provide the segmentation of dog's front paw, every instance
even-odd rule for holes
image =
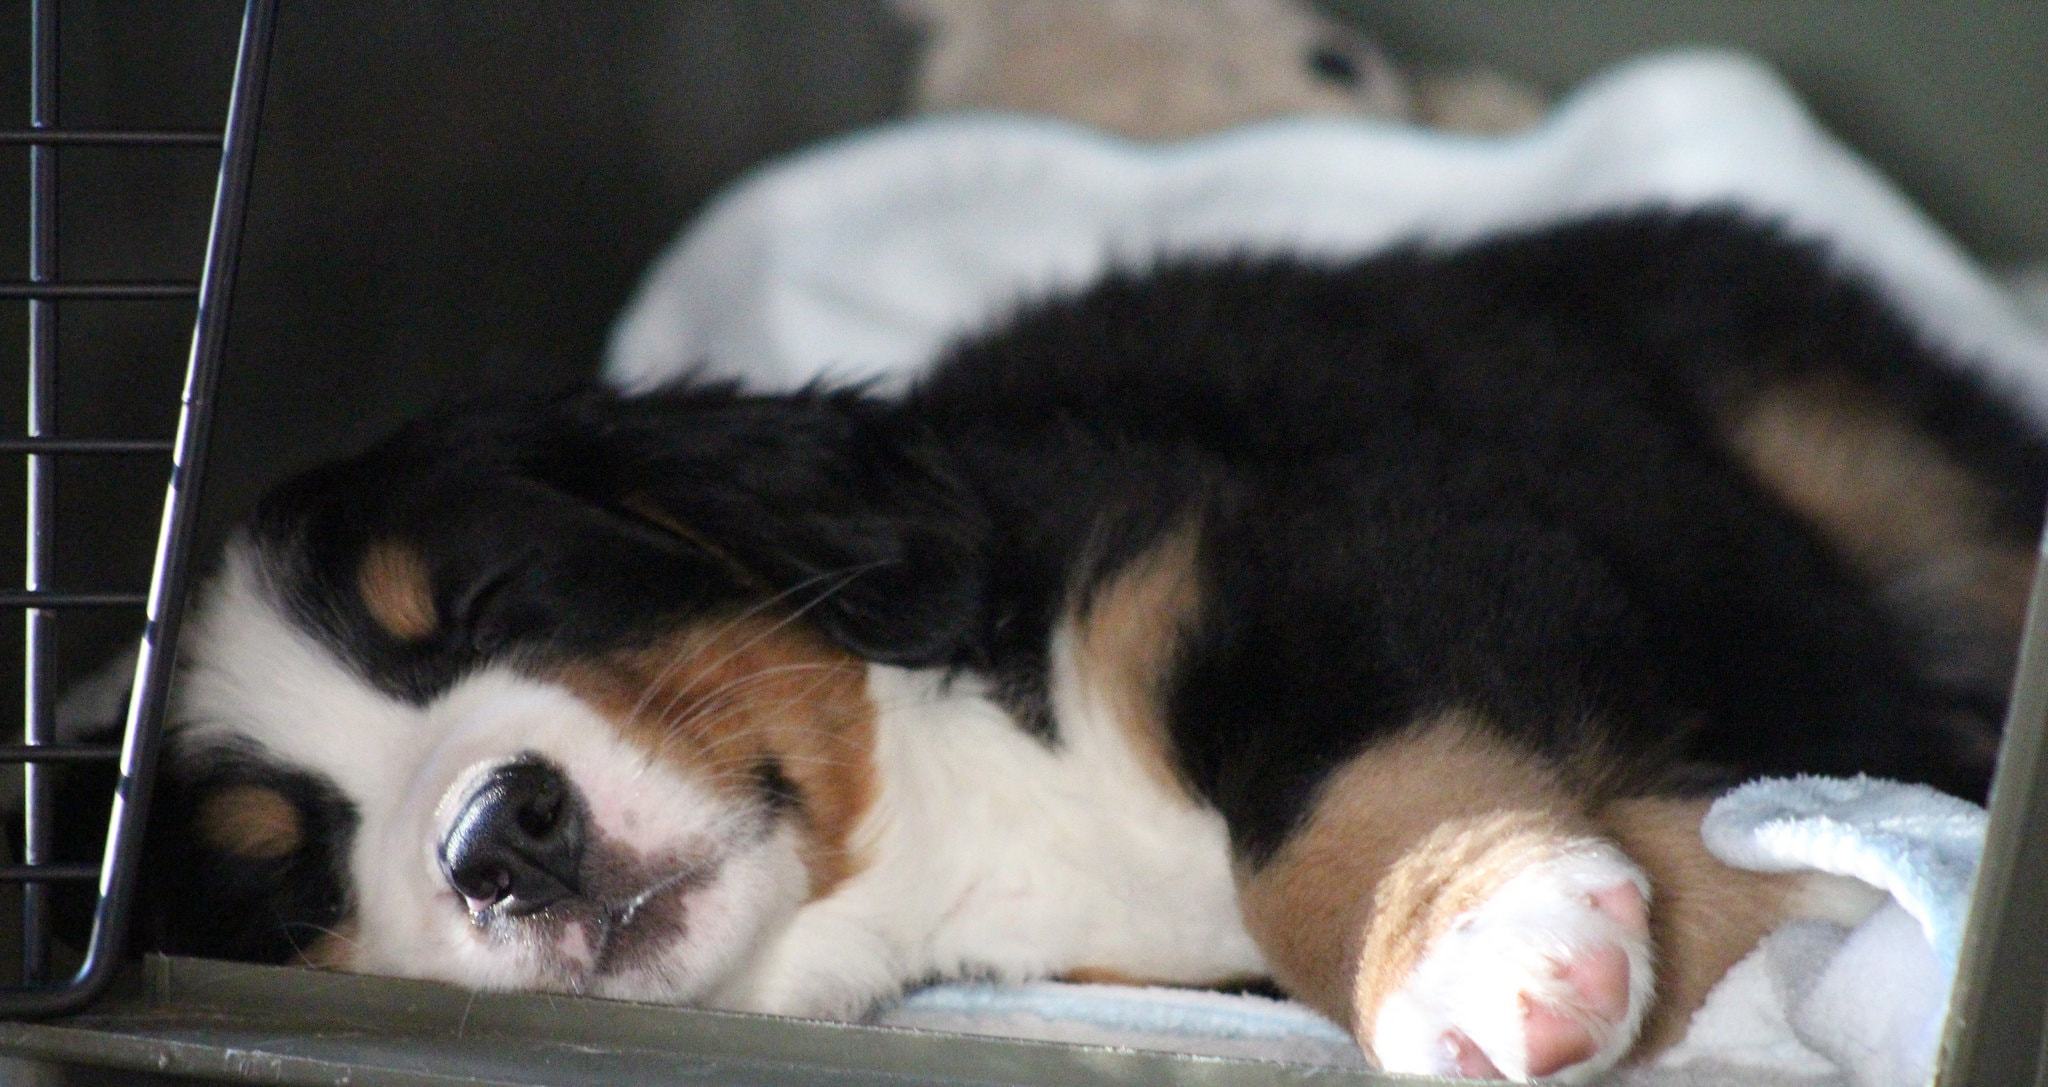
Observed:
[[[1434,912],[1412,969],[1381,1001],[1368,1026],[1368,1041],[1380,1066],[1389,1072],[1527,1081],[1582,1082],[1615,1065],[1632,1047],[1653,992],[1647,879],[1618,849],[1598,840],[1580,840],[1548,851],[1455,912]]]

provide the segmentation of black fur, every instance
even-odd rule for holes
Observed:
[[[1943,691],[1912,666],[1908,632],[1812,530],[1747,476],[1715,439],[1708,413],[1733,391],[1804,372],[1837,371],[1877,391],[2000,491],[1999,532],[2026,550],[2048,485],[2048,458],[2014,417],[1917,339],[1868,289],[1828,270],[1823,254],[1726,215],[1641,214],[1540,231],[1445,254],[1415,249],[1335,268],[1283,261],[1183,265],[1114,278],[1077,298],[1041,307],[954,353],[903,409],[941,431],[955,463],[990,504],[992,568],[1005,573],[982,629],[999,673],[1038,674],[1060,589],[1109,516],[1128,539],[1192,511],[1200,516],[1207,598],[1218,601],[1185,648],[1172,697],[1173,739],[1191,780],[1228,818],[1242,850],[1259,857],[1281,841],[1324,773],[1372,738],[1440,708],[1471,707],[1608,788],[1695,787],[1768,772],[1875,773],[1982,796],[1989,767],[1930,724],[1956,711],[1999,704],[2004,691]]]
[[[1046,708],[1049,636],[1070,607],[1171,529],[1196,530],[1205,607],[1165,691],[1175,752],[1187,780],[1225,815],[1242,856],[1256,863],[1285,839],[1329,770],[1373,740],[1443,709],[1473,710],[1598,794],[1696,788],[1755,774],[1871,772],[1981,797],[1990,768],[1938,720],[1997,712],[2003,689],[1946,687],[1912,655],[1917,632],[1801,518],[1757,483],[1722,445],[1711,418],[1729,398],[1791,375],[1828,371],[1868,387],[1999,492],[1998,537],[2026,549],[2048,484],[2048,458],[2015,417],[1911,333],[1869,289],[1830,271],[1823,254],[1729,215],[1643,213],[1532,232],[1445,253],[1417,248],[1340,266],[1273,259],[1170,264],[1035,307],[957,348],[901,402],[824,389],[753,398],[719,386],[625,400],[596,392],[533,408],[464,408],[423,421],[357,459],[302,475],[264,503],[251,532],[291,589],[300,618],[386,690],[423,701],[484,658],[580,654],[646,639],[689,618],[759,608],[803,617],[868,660],[981,673],[1047,743],[1059,742]],[[353,589],[363,548],[386,538],[414,544],[429,563],[441,623],[430,637],[406,642],[375,627]],[[776,766],[761,769],[770,795],[789,791]]]

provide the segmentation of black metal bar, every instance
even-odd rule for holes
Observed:
[[[127,592],[76,592],[38,589],[0,591],[0,608],[27,608],[45,611],[65,609],[131,607],[141,606],[147,603],[146,594]]]
[[[27,432],[31,438],[53,435],[56,430],[56,295],[30,295],[29,315]],[[31,603],[25,619],[24,741],[31,746],[54,740],[54,617]],[[55,283],[59,272],[57,245],[58,149],[45,144],[29,147],[30,187],[29,281],[40,288]],[[55,539],[55,462],[34,454],[27,459],[27,553],[24,588],[32,595],[43,590],[52,570]],[[54,129],[58,123],[58,0],[34,0],[31,13],[30,125],[34,129]],[[24,765],[24,862],[34,866],[49,859],[55,837],[49,781],[34,763]],[[23,889],[23,977],[31,984],[45,980],[49,965],[47,930],[48,896],[41,886]]]
[[[182,147],[219,149],[223,138],[219,132],[195,130],[63,130],[31,128],[27,129],[0,129],[0,145],[133,147],[148,148],[171,148]]]
[[[66,299],[97,300],[147,300],[192,298],[198,294],[199,285],[188,281],[84,282],[56,282],[53,259],[52,270],[46,278],[32,278],[28,281],[0,281],[0,299],[29,300],[32,305]],[[39,149],[47,152],[55,149]]]
[[[0,438],[0,454],[28,454],[38,456],[88,455],[132,455],[169,453],[174,445],[169,439],[128,439],[36,437]]]
[[[0,865],[0,882],[26,883],[32,885],[45,882],[76,882],[94,880],[100,878],[101,870],[98,865],[81,863],[36,865]]]
[[[33,745],[0,745],[0,763],[70,763],[114,760],[120,756],[120,747],[110,744],[78,744],[50,743]]]
[[[247,0],[239,45],[176,444],[149,596],[148,619],[139,648],[136,683],[129,704],[118,785],[111,810],[99,904],[85,956],[71,986],[11,1001],[0,991],[0,1013],[53,1014],[82,1007],[106,987],[120,964],[141,856],[144,821],[154,781],[190,554],[198,535],[198,504],[224,347],[279,0]]]

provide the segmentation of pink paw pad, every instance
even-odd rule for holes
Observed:
[[[1372,1048],[1387,1071],[1519,1081],[1581,1082],[1613,1066],[1633,1043],[1649,994],[1648,903],[1641,876],[1618,851],[1597,842],[1528,867],[1434,938],[1403,987],[1384,1001],[1375,1022]]]
[[[1586,1020],[1612,1023],[1627,1014],[1630,994],[1630,965],[1626,953],[1617,947],[1598,948],[1558,966],[1557,974],[1579,999],[1575,1004],[1564,1006],[1536,1002],[1525,995],[1522,1000],[1524,1039],[1527,1051],[1525,1064],[1531,1076],[1545,1076],[1595,1057],[1599,1045]]]

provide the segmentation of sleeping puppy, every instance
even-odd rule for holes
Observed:
[[[1979,797],[1985,791],[2048,472],[2044,448],[1862,287],[1831,273],[1821,255],[1730,215],[1643,213],[1335,266],[1251,259],[1170,265],[1029,308],[998,330],[959,345],[901,402],[825,388],[765,397],[718,386],[446,412],[279,487],[235,539],[188,629],[167,791],[151,846],[164,947],[515,988],[829,1017],[854,1016],[919,980],[964,976],[1207,984],[1261,977],[1346,1025],[1390,1071],[1578,1081],[1671,1039],[1720,972],[1788,916],[1852,917],[1869,902],[1841,885],[1726,870],[1700,848],[1704,797],[1754,774],[1871,772]]]

